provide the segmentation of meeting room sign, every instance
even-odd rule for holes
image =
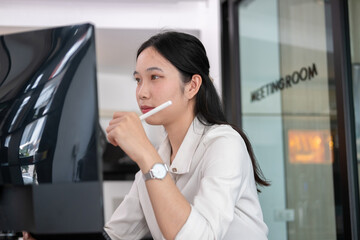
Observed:
[[[282,91],[286,89],[310,80],[314,78],[318,75],[318,73],[317,68],[315,63],[313,63],[312,66],[304,67],[302,67],[299,71],[295,71],[291,74],[285,76],[276,81],[267,84],[251,92],[251,102],[261,101],[262,100],[270,95],[275,93],[279,91]]]

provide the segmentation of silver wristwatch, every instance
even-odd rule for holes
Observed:
[[[155,163],[152,168],[147,173],[143,175],[145,181],[152,179],[163,179],[165,178],[168,171],[168,168],[166,164],[160,163]]]

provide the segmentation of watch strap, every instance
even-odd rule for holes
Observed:
[[[152,173],[151,168],[150,171],[144,174],[144,180],[146,181],[154,178],[154,177]]]

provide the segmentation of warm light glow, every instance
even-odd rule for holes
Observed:
[[[333,163],[333,141],[329,130],[288,130],[288,136],[289,158],[290,163],[299,164],[329,164]]]

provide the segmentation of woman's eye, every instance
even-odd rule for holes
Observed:
[[[134,78],[134,80],[138,83],[142,80],[139,78]]]
[[[157,78],[161,78],[157,75],[151,75],[151,79],[154,80],[159,79]]]

